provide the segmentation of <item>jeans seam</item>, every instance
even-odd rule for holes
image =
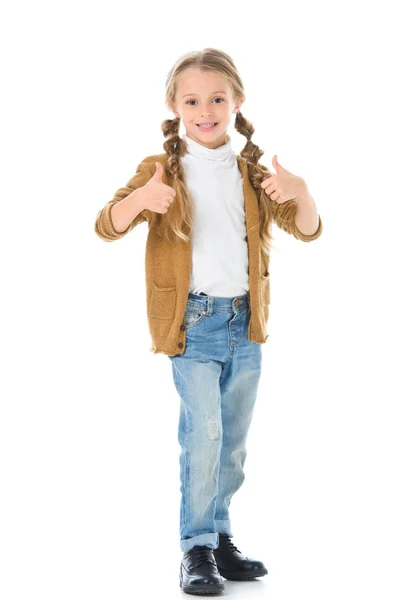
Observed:
[[[185,489],[187,490],[186,499],[189,498],[189,502],[186,502],[184,514],[184,530],[186,530],[187,524],[190,523],[190,516],[191,518],[190,511],[190,463],[189,450],[188,446],[187,441],[189,430],[189,411],[185,408],[186,415],[185,440],[185,444],[187,447],[185,454],[186,458],[185,473]]]

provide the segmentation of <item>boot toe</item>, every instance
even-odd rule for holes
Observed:
[[[191,551],[185,553],[181,563],[180,576],[180,586],[184,592],[191,594],[205,595],[218,594],[222,593],[224,589],[223,579],[218,570],[216,563],[213,559],[212,549],[206,549],[196,548]],[[207,554],[208,554],[208,560],[204,560]]]
[[[202,576],[194,577],[190,579],[190,584],[194,586],[203,585],[209,585],[211,586],[215,584],[221,584],[223,581],[220,575],[208,575],[206,576]]]
[[[246,565],[248,569],[253,570],[251,569],[257,570],[258,569],[264,570],[265,568],[265,564],[264,566],[263,562],[253,559],[248,559],[248,561],[246,561]]]
[[[257,560],[249,559],[242,565],[244,566],[244,570],[247,574],[251,574],[256,577],[257,576],[263,575],[268,573],[268,572],[263,562]]]
[[[201,577],[199,578],[181,578],[180,585],[183,590],[187,593],[191,594],[206,595],[214,595],[221,594],[224,590],[224,586],[222,578],[220,580],[215,578],[207,578]]]

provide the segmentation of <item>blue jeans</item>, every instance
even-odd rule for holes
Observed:
[[[184,353],[169,357],[172,363],[173,379],[180,398],[180,410],[178,438],[181,447],[180,462],[181,499],[180,514],[180,545],[183,552],[198,544],[217,549],[219,542],[219,532],[233,537],[229,515],[229,508],[232,497],[242,484],[245,477],[243,468],[247,452],[245,444],[256,398],[262,363],[262,348],[260,344],[246,340],[249,322],[249,293],[232,298],[216,297],[189,293],[185,312],[186,346]]]

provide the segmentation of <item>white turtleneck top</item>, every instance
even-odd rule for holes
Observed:
[[[215,149],[209,149],[185,135],[181,135],[188,147],[188,152],[181,159],[188,190],[193,200],[192,261],[191,277],[189,291],[195,294],[202,292],[216,297],[232,297],[245,294],[249,289],[248,256],[244,203],[243,178],[238,166],[236,156],[232,148],[230,136],[225,144]]]

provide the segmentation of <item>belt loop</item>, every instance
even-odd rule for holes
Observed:
[[[207,315],[211,316],[212,315],[213,303],[213,299],[212,297],[208,295],[207,298],[208,302],[207,303]]]

